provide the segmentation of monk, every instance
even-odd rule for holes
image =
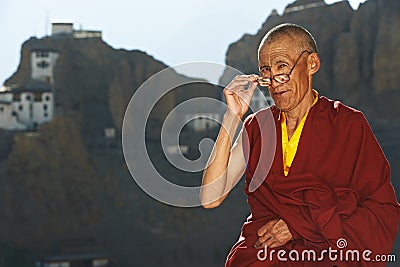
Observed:
[[[245,190],[251,214],[243,225],[240,237],[229,253],[225,265],[230,267],[247,266],[385,266],[399,228],[400,208],[390,181],[390,167],[371,129],[362,112],[320,95],[312,86],[312,78],[320,66],[316,42],[310,33],[301,26],[293,24],[282,24],[270,30],[261,41],[258,51],[259,75],[237,75],[224,90],[227,108],[218,137],[203,175],[202,188],[200,195],[203,207],[212,208],[219,206],[244,174],[246,178]],[[275,105],[247,116],[237,138],[233,141],[241,120],[248,110],[252,96],[258,85],[267,87]]]

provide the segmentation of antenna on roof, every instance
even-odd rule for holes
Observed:
[[[45,30],[44,32],[45,36],[48,36],[49,20],[49,12],[50,11],[46,10],[45,23]]]

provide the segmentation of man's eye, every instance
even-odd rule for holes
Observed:
[[[279,64],[278,67],[278,69],[282,69],[287,67],[287,64],[281,63],[283,64]]]

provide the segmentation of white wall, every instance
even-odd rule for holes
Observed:
[[[73,30],[73,23],[52,23],[52,35],[63,34],[72,34]]]
[[[13,101],[13,108],[18,117],[17,118],[19,122],[25,125],[29,128],[33,126],[32,117],[32,108],[33,108],[31,103],[33,100],[33,93],[27,92],[22,92],[24,93],[20,93],[20,101]]]
[[[41,101],[35,101],[32,103],[33,107],[33,113],[32,122],[38,124],[40,124],[49,121],[53,118],[53,100],[52,93],[48,92],[49,93],[43,93],[41,96]]]
[[[54,115],[54,107],[53,96],[52,92],[39,92],[35,93],[29,92],[21,92],[19,100],[11,98],[10,104],[6,108],[6,104],[2,104],[4,112],[0,114],[2,117],[0,120],[0,128],[13,129],[20,129],[22,124],[26,128],[31,128],[35,125],[41,124],[52,120]],[[10,98],[8,94],[0,94],[0,101],[1,100],[6,101],[1,98]],[[13,111],[16,115],[13,120],[12,115]],[[9,126],[14,125],[16,126]]]
[[[12,102],[13,98],[13,94],[9,92],[5,93],[1,93],[0,96],[0,101],[3,101]]]
[[[13,108],[12,104],[10,104],[0,103],[0,128],[11,130],[14,129],[26,129],[26,127],[18,122],[17,123],[16,117],[12,115],[13,113]]]
[[[74,31],[74,38],[78,38],[76,39],[83,38],[94,38],[96,37],[101,38],[102,36],[102,35],[101,31],[93,31],[77,30],[78,31]]]
[[[94,259],[93,262],[93,267],[104,267],[108,266],[109,260],[107,259]]]
[[[56,62],[58,58],[58,53],[50,51],[42,50],[44,51],[32,51],[31,56],[31,77],[34,79],[39,80],[44,82],[53,83],[54,81],[53,71],[56,64]]]

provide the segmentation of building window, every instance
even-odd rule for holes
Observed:
[[[34,101],[37,102],[41,102],[42,100],[42,93],[38,92],[35,92],[34,95]]]
[[[41,61],[36,64],[38,66],[36,67],[43,68],[47,68],[49,65],[49,63],[45,61]]]
[[[13,101],[16,101],[14,102],[19,101],[21,100],[21,98],[20,94],[16,93],[14,94],[13,95]]]
[[[0,106],[0,112],[3,112],[4,111],[4,107],[2,106]]]
[[[30,101],[31,100],[31,96],[29,95],[27,95],[26,98],[27,101]]]
[[[47,51],[37,51],[36,53],[36,57],[39,58],[47,57],[49,56],[49,52]]]
[[[43,106],[43,110],[45,110],[45,112],[48,108],[47,104],[44,104]]]
[[[45,96],[45,101],[50,101],[50,96]]]
[[[46,112],[44,112],[44,117],[48,117],[48,113]]]
[[[19,111],[22,111],[23,109],[23,105],[19,105]]]

